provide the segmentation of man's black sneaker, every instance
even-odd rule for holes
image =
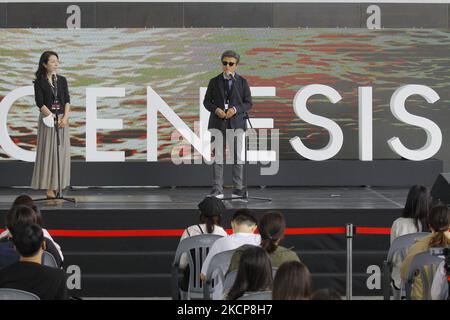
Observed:
[[[232,192],[232,198],[241,198],[246,197],[246,190],[244,189],[234,189]]]

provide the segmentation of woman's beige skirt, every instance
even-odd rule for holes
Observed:
[[[37,134],[37,142],[36,157],[31,185],[32,189],[58,190],[58,172],[57,149],[57,145],[56,128],[50,128],[45,125],[42,120],[43,116],[40,113]],[[69,126],[67,125],[66,127],[58,129],[60,137],[60,148],[59,146],[60,155],[61,190],[70,185],[70,170],[71,166],[70,151],[70,143]]]

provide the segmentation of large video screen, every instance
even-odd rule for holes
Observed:
[[[72,108],[70,123],[72,159],[86,159],[86,87],[125,87],[125,97],[98,98],[98,118],[123,120],[123,130],[99,129],[97,133],[97,150],[102,151],[125,151],[126,160],[147,160],[147,86],[151,87],[191,129],[199,118],[200,88],[207,86],[209,79],[221,73],[220,54],[229,48],[236,51],[242,56],[237,72],[247,79],[251,87],[276,87],[276,97],[255,97],[250,114],[251,118],[274,118],[274,127],[280,131],[280,149],[279,156],[281,160],[303,158],[292,147],[289,140],[297,135],[308,148],[319,149],[327,145],[330,136],[327,130],[304,121],[295,114],[293,104],[295,95],[301,88],[311,84],[327,85],[338,91],[343,99],[334,105],[325,96],[313,96],[308,101],[308,111],[336,122],[344,133],[344,144],[335,159],[358,159],[358,87],[371,86],[373,91],[373,158],[378,159],[400,158],[388,147],[387,140],[398,136],[411,150],[425,145],[427,136],[422,128],[405,124],[395,118],[389,107],[391,96],[397,88],[407,84],[418,84],[428,86],[437,92],[440,99],[431,105],[421,96],[411,96],[406,103],[408,112],[431,120],[439,126],[443,134],[443,144],[437,157],[444,159],[448,153],[448,124],[450,120],[450,33],[446,30],[417,30],[313,29],[242,29],[236,28],[184,29],[4,29],[0,32],[0,100],[17,88],[32,85],[40,54],[46,50],[55,50],[60,56],[60,73],[68,79]],[[16,100],[8,114],[7,123],[9,135],[18,146],[27,150],[35,150],[38,112],[33,95]],[[171,141],[172,125],[164,116],[158,115],[158,161],[169,161],[172,148],[178,141]],[[3,151],[0,147],[0,160],[15,160]]]

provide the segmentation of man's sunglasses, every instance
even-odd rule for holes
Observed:
[[[223,66],[225,66],[229,65],[231,67],[235,65],[235,63],[233,62],[222,61]]]

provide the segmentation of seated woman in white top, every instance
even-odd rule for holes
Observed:
[[[189,237],[205,234],[214,234],[223,236],[227,235],[226,231],[221,227],[221,216],[225,213],[226,209],[221,200],[215,197],[206,197],[197,205],[200,211],[199,224],[193,225],[185,229],[180,239],[180,242]],[[188,290],[189,278],[188,257],[186,253],[183,253],[180,258],[180,269],[183,269],[183,277],[180,284],[180,288],[186,291]]]
[[[407,198],[405,206],[402,213],[402,217],[395,220],[391,228],[391,238],[390,236],[391,244],[397,238],[403,235],[420,232],[428,232],[429,230],[427,219],[431,206],[431,198],[429,190],[426,186],[415,185],[410,188]],[[400,274],[400,270],[401,262],[399,257],[394,257],[394,263],[392,271],[392,278],[395,289],[400,290],[401,281]]]

